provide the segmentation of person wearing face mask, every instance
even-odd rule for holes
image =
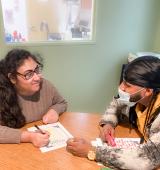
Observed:
[[[144,56],[138,58],[134,60],[125,67],[123,74],[123,80],[119,86],[118,91],[118,97],[114,97],[113,100],[107,108],[99,124],[101,128],[100,133],[101,138],[109,144],[109,145],[114,146],[113,138],[116,126],[121,122],[129,123],[131,127],[137,128],[142,135],[143,139],[137,147],[133,149],[130,148],[124,149],[112,147],[109,149],[105,147],[101,147],[93,148],[89,142],[84,139],[74,138],[68,140],[67,145],[67,150],[75,155],[83,157],[87,157],[91,160],[95,160],[102,163],[115,169],[142,170],[151,170],[156,168],[160,166],[160,59],[152,56]]]

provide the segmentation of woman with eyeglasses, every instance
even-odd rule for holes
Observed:
[[[49,135],[45,130],[43,134],[42,133],[36,132],[23,131],[15,128],[21,127],[27,123],[43,119],[42,120],[44,124],[57,122],[60,114],[66,111],[67,107],[67,103],[63,97],[59,93],[55,87],[48,81],[42,77],[42,70],[43,66],[42,62],[42,58],[36,56],[32,54],[28,51],[21,49],[14,49],[10,51],[1,62],[1,68],[2,74],[7,80],[2,82],[8,82],[8,90],[13,91],[12,97],[8,96],[8,102],[4,100],[1,104],[5,103],[9,104],[1,111],[0,109],[0,124],[1,122],[0,129],[1,133],[0,134],[0,143],[14,143],[29,142],[33,143],[33,145],[37,147],[41,147],[47,145],[49,141]],[[13,102],[17,107],[18,111],[13,107]],[[0,86],[1,88],[1,81]]]

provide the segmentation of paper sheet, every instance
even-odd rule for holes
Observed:
[[[63,147],[67,146],[66,145],[66,141],[70,138],[74,138],[73,137],[63,126],[60,122],[58,122],[56,123],[44,125],[39,126],[39,128],[40,128],[49,132],[50,133],[50,137],[49,139],[50,141],[48,145],[40,148],[40,149],[42,152],[46,152],[57,149]],[[38,130],[34,127],[30,127],[32,128],[28,128],[28,131],[34,131]]]
[[[115,138],[115,140],[116,146],[113,148],[125,148],[123,149],[128,148],[133,148],[137,147],[140,143],[140,138]],[[103,141],[99,138],[95,138],[97,139],[93,141],[91,141],[92,145],[97,147],[98,146],[103,146],[110,147],[112,146],[108,146],[107,143],[101,142]]]

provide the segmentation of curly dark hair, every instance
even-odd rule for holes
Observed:
[[[23,64],[25,59],[31,58],[38,64],[43,68],[43,66],[42,61],[43,61],[42,57],[38,54],[35,55],[26,50],[22,49],[14,49],[10,51],[7,54],[4,59],[5,61],[5,73],[7,77],[9,72],[10,73],[12,78],[16,78],[17,73],[17,69]]]
[[[23,115],[20,107],[18,101],[18,99],[15,88],[14,87],[8,78],[4,74],[5,61],[3,60],[1,60],[0,63],[0,116],[1,124],[5,126],[7,126],[13,128],[18,128],[22,127],[26,123],[24,115]]]

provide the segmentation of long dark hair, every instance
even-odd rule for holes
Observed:
[[[14,87],[8,78],[8,77],[5,76],[4,71],[5,64],[4,60],[1,60],[0,63],[0,120],[2,125],[7,126],[13,128],[18,128],[22,127],[25,123],[26,122],[25,119],[24,115],[22,113],[20,106],[19,107],[18,99],[15,88]]]
[[[24,60],[29,59],[27,58],[32,58],[35,62],[43,68],[43,61],[42,57],[38,54],[35,54],[35,55],[28,51],[23,49],[14,49],[10,51],[9,51],[5,57],[4,59],[5,61],[5,72],[6,76],[8,76],[9,72],[11,77],[16,79],[17,71],[18,68],[23,64]]]
[[[144,129],[143,131],[145,135],[146,129],[147,126],[150,121],[151,117],[151,113],[155,102],[160,91],[160,59],[156,57],[150,56],[142,56],[144,57],[140,57],[132,61],[132,62],[128,64],[124,70],[123,77],[124,80],[129,83],[134,85],[141,86],[141,87],[153,89],[153,94],[149,104],[145,121]],[[152,119],[153,121],[153,116]]]

